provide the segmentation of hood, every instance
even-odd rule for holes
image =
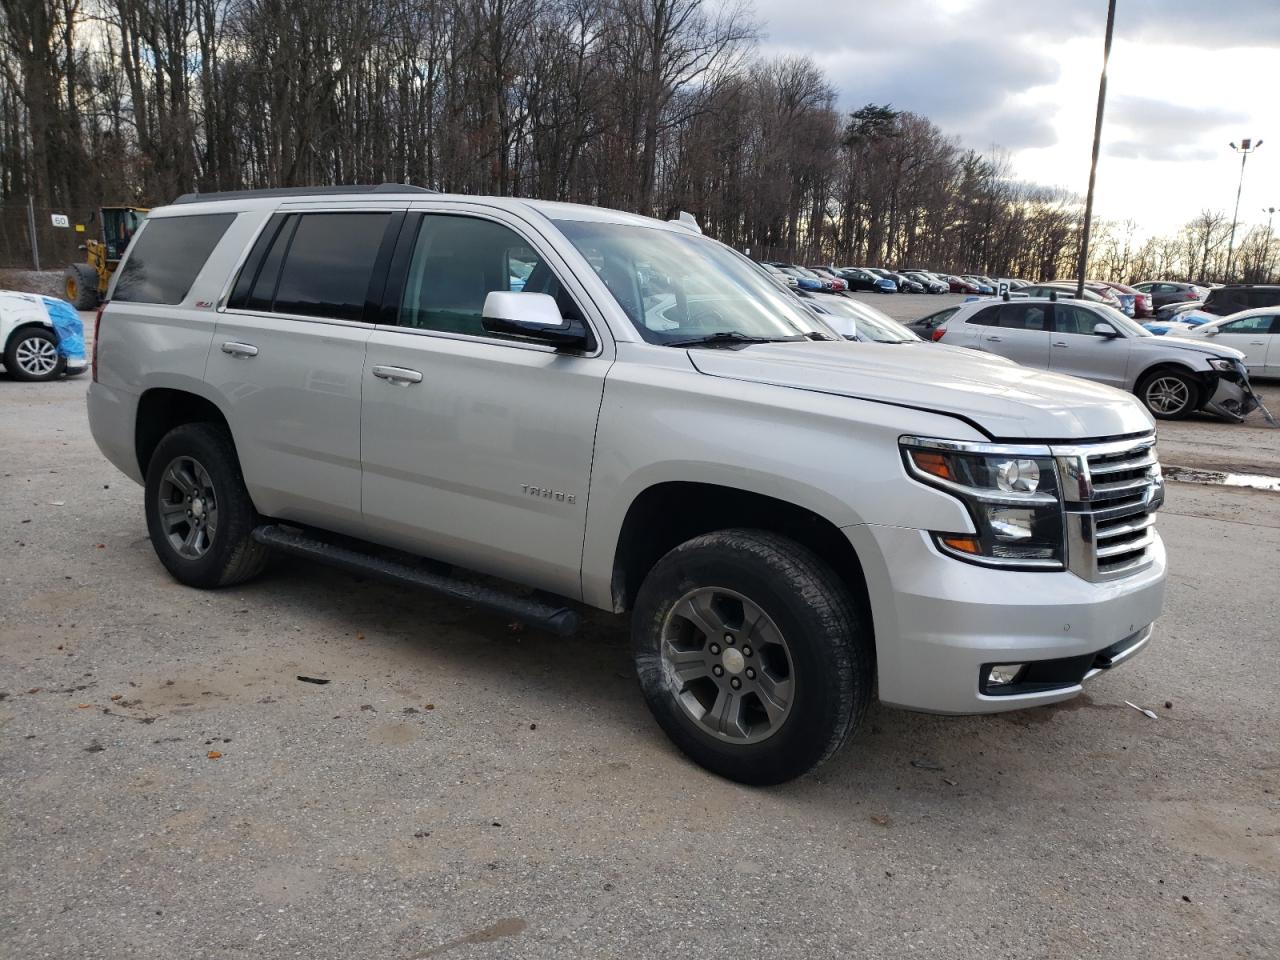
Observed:
[[[1039,371],[970,350],[942,351],[927,343],[891,344],[807,341],[752,345],[741,349],[689,349],[693,366],[706,375],[815,391],[939,412],[973,421],[991,436],[998,439],[1080,440],[1151,431],[1154,423],[1137,399],[1120,391],[1083,380]]]
[[[1161,337],[1159,343],[1162,348],[1171,346],[1210,356],[1241,360],[1245,359],[1245,354],[1240,350],[1224,345],[1215,344],[1209,338],[1200,338],[1194,339],[1170,333]],[[1171,329],[1177,321],[1170,321]]]

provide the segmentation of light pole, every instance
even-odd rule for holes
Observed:
[[[1225,281],[1230,282],[1232,274],[1232,266],[1234,249],[1234,238],[1238,221],[1238,212],[1243,180],[1245,165],[1248,156],[1264,143],[1261,139],[1255,142],[1249,138],[1243,138],[1238,146],[1235,142],[1230,143],[1230,147],[1241,155],[1241,163],[1237,194],[1228,250]]]
[[[1116,7],[1116,0],[1109,0],[1104,45],[1104,53],[1097,104],[1091,162],[1082,232],[1078,269],[1076,297],[1083,300],[1088,261],[1089,245],[1096,174],[1105,106],[1107,82],[1107,67],[1111,49]]]

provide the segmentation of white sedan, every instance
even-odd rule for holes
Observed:
[[[1280,377],[1280,307],[1274,306],[1242,311],[1190,329],[1177,335],[1190,339],[1211,338],[1217,343],[1238,349],[1245,354],[1245,363],[1251,376]]]
[[[19,380],[50,380],[83,372],[87,367],[82,322],[70,303],[55,298],[20,292],[0,290],[0,357],[9,376]]]

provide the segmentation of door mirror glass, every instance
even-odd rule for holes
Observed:
[[[1111,339],[1119,336],[1118,332],[1111,326],[1105,323],[1097,323],[1093,328],[1093,333],[1097,336]]]
[[[587,338],[585,326],[579,321],[564,318],[554,297],[545,293],[524,292],[490,291],[485,298],[482,314],[483,328],[489,332],[562,348],[580,348],[585,346]]]

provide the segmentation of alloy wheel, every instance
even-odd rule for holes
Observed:
[[[756,603],[734,591],[716,586],[692,589],[674,604],[663,623],[661,643],[663,671],[684,712],[706,732],[719,739],[738,744],[757,743],[776,733],[786,720],[795,701],[795,678],[790,648],[776,624]]]
[[[181,456],[172,460],[163,472],[158,490],[158,508],[161,527],[170,545],[179,556],[193,561],[207,555],[216,535],[218,519],[218,502],[212,479],[203,465],[190,456]]]
[[[58,358],[56,346],[50,341],[42,337],[29,337],[17,343],[14,353],[16,364],[23,373],[32,377],[46,377],[57,368]]]
[[[1190,389],[1183,379],[1172,376],[1163,376],[1155,379],[1147,386],[1145,398],[1149,407],[1155,412],[1166,415],[1178,414],[1190,403]]]

